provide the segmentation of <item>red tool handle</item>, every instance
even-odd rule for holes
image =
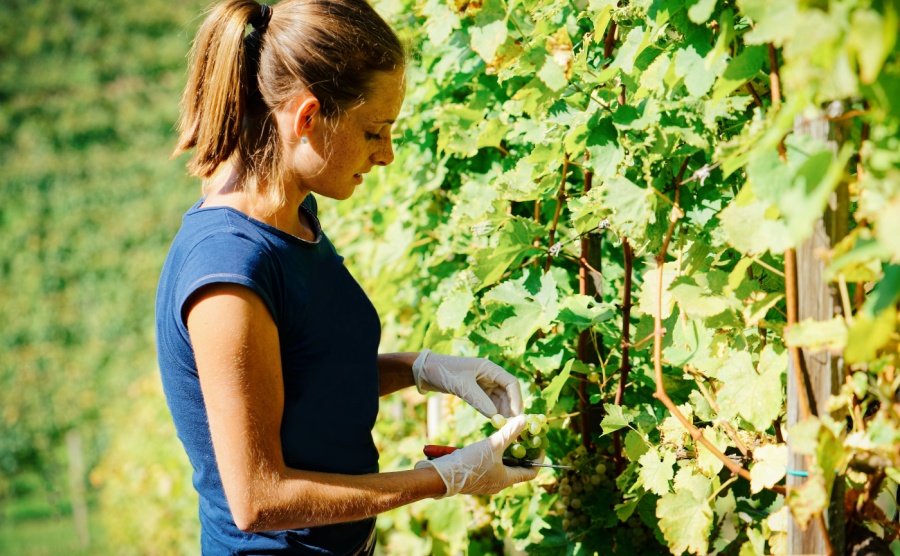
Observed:
[[[423,450],[424,454],[428,459],[432,459],[444,456],[449,454],[457,450],[457,447],[437,445],[426,445]]]

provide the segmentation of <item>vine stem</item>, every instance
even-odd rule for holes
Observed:
[[[555,241],[555,236],[561,212],[562,207],[566,194],[566,184],[568,175],[569,163],[569,157],[566,153],[564,161],[559,189],[557,195],[557,204],[555,210],[554,216],[548,236],[550,246],[554,245]],[[549,271],[552,264],[553,254],[549,252],[545,264],[545,273]]]
[[[604,37],[604,59],[611,60],[604,65],[604,68],[608,67],[611,61],[612,52],[615,46],[617,27],[616,22],[611,20]]]
[[[816,412],[811,403],[811,397],[807,387],[809,381],[804,361],[799,346],[788,346],[797,388],[799,412],[801,421],[807,419]],[[796,253],[794,248],[786,249],[784,256],[785,268],[785,289],[787,312],[787,323],[785,331],[785,336],[797,322],[798,316],[798,303],[797,280]]]
[[[632,307],[633,269],[634,252],[627,238],[622,238],[624,263],[624,276],[622,314],[623,321],[621,345],[622,355],[620,370],[619,382],[615,398],[615,405],[622,405],[631,366],[630,361],[631,334],[630,329],[630,316]],[[615,431],[613,439],[615,460],[618,474],[624,470],[624,460],[622,456],[620,431]]]
[[[681,181],[687,166],[688,161],[686,160],[676,180],[675,197],[675,206],[672,211],[669,224],[663,244],[659,253],[656,258],[657,266],[657,276],[656,309],[654,317],[654,352],[653,359],[656,388],[654,395],[682,425],[690,434],[695,443],[700,443],[727,467],[732,473],[750,481],[750,472],[729,458],[704,436],[700,430],[690,422],[686,418],[671,399],[665,389],[662,368],[662,340],[663,336],[662,319],[662,302],[664,287],[664,265],[668,247],[676,225],[683,214],[680,208]],[[777,485],[769,489],[782,495],[786,494],[786,488]]]
[[[780,110],[782,98],[780,79],[780,74],[776,47],[772,43],[768,43],[767,47],[770,66],[770,90],[773,110],[777,111]],[[780,160],[786,161],[786,149],[783,138],[777,145]]]
[[[718,404],[702,381],[707,378],[699,373],[691,373],[694,377],[696,383],[701,393],[716,413],[720,413],[720,409]],[[740,439],[736,432],[727,421],[722,420],[719,422],[745,458],[752,457],[748,449]]]
[[[581,415],[582,444],[590,453],[592,437],[589,427],[589,415],[587,409],[589,402],[587,391],[587,383],[582,381],[579,385],[579,396]],[[589,283],[588,266],[587,261],[590,249],[590,240],[585,234],[581,239],[581,251],[579,269],[579,294],[588,296]],[[578,342],[578,359],[583,362],[587,362],[587,350],[589,342],[589,329],[584,329],[579,333]],[[584,171],[584,178],[583,193],[587,194],[592,186],[592,171]]]

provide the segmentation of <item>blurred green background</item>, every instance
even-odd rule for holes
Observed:
[[[183,159],[169,160],[190,42],[207,2],[150,0],[4,0],[0,5],[0,246],[0,327],[0,554],[197,553],[196,497],[189,484],[189,468],[162,400],[153,347],[153,303],[159,271],[182,214],[199,195],[199,183],[186,175]]]
[[[0,300],[0,553],[21,555],[92,554],[196,554],[200,550],[196,495],[190,484],[190,470],[163,400],[155,356],[153,327],[155,286],[169,245],[184,213],[199,197],[200,183],[186,174],[184,157],[168,159],[176,138],[174,129],[191,40],[208,4],[206,0],[166,1],[160,0],[2,0],[0,14]],[[379,309],[384,324],[382,350],[401,350],[420,343],[428,320],[394,302],[405,288],[413,288],[405,297],[420,299],[408,278],[419,270],[414,261],[403,259],[414,237],[389,231],[390,223],[402,219],[409,206],[394,202],[394,195],[412,199],[417,181],[396,178],[405,172],[402,153],[390,172],[369,176],[365,194],[339,205],[320,199],[323,223]],[[383,400],[382,411],[392,416],[379,422],[375,436],[383,450],[383,469],[408,468],[421,447],[423,403],[414,391]],[[461,501],[403,508],[378,519],[383,551],[406,554],[430,552],[419,535],[399,526],[425,512],[461,508]],[[402,3],[379,2],[384,11],[405,19]],[[459,520],[457,536],[466,538],[465,520]]]

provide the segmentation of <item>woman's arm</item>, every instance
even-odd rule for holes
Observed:
[[[278,334],[273,320],[262,300],[248,288],[232,284],[217,284],[203,289],[195,297],[186,319],[195,355],[215,453],[226,496],[237,526],[244,531],[284,530],[358,520],[425,498],[440,496],[446,492],[446,485],[434,468],[368,475],[347,475],[311,472],[287,468],[283,459],[280,432],[284,401]],[[406,357],[385,358],[385,368],[392,388],[402,387]]]
[[[412,365],[420,353],[390,353],[388,354],[379,354],[378,358],[379,380],[379,393],[382,397],[407,387],[414,386],[415,382],[412,372]]]

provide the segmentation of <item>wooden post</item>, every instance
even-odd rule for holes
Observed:
[[[69,478],[73,518],[75,527],[81,546],[85,547],[89,545],[90,541],[88,518],[84,478],[85,470],[82,441],[80,433],[73,428],[65,435],[69,464]]]
[[[830,200],[825,216],[816,222],[812,236],[797,248],[798,322],[805,319],[828,320],[842,312],[839,293],[824,280],[823,253],[846,235],[849,216],[849,207],[847,185],[842,183]],[[826,353],[803,353],[803,359],[808,372],[811,411],[818,416],[828,414],[827,404],[829,396],[838,392],[844,379],[843,360]],[[789,524],[787,553],[793,555],[823,555],[828,553],[821,528],[823,521],[813,522],[804,532],[791,517]],[[845,518],[843,514],[844,491],[842,483],[839,479],[835,484],[828,512],[828,525],[833,551],[836,556],[843,556],[845,547]],[[819,118],[808,120],[798,119],[795,123],[795,133],[809,135],[829,143],[836,154],[840,136],[823,115]],[[796,375],[791,360],[787,384],[787,423],[789,429],[800,420],[797,393]],[[808,467],[807,458],[793,452],[789,437],[788,469],[806,471]],[[789,489],[803,483],[806,478],[788,475],[787,484]],[[841,106],[831,106],[828,116],[839,115]],[[838,115],[832,113],[837,107]]]

